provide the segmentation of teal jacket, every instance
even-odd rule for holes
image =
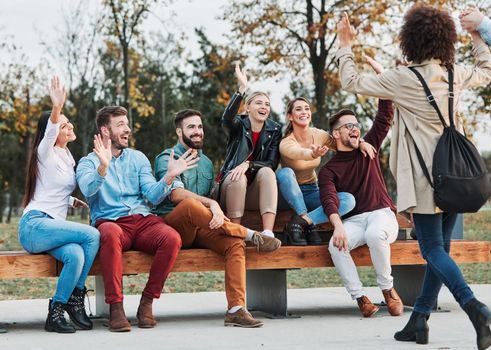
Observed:
[[[183,183],[185,189],[205,197],[209,196],[213,185],[213,165],[210,159],[204,155],[200,149],[198,152],[200,159],[197,167],[186,171],[175,179]],[[177,159],[187,150],[182,144],[178,143],[173,148],[166,149],[155,158],[154,170],[156,179],[159,180],[165,176],[168,166],[168,160],[172,149],[174,150],[174,158]],[[158,215],[163,215],[167,214],[174,209],[176,205],[168,197],[157,206],[152,212]]]

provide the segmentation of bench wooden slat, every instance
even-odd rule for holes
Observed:
[[[258,253],[254,247],[246,247],[246,261],[247,269],[255,270],[264,269],[281,269],[300,268],[333,267],[332,261],[326,245],[306,247],[282,246],[278,251],[271,253]],[[45,254],[31,255],[23,250],[16,252],[0,252],[0,278],[43,277],[57,277],[57,271],[61,271],[61,264],[50,256]],[[219,271],[224,269],[223,257],[207,249],[187,249],[180,251],[172,272],[186,272]],[[458,263],[484,263],[490,261],[490,241],[477,241],[455,240],[452,244],[451,256]],[[418,242],[412,241],[397,241],[391,245],[391,265],[413,265],[424,264],[424,260],[420,257]],[[154,256],[134,251],[128,251],[123,254],[124,274],[148,273]],[[372,266],[368,246],[363,246],[352,251],[352,255],[357,266]],[[101,275],[99,259],[96,259],[91,271],[91,275]]]
[[[57,277],[57,261],[49,255],[45,254],[38,254],[32,255],[24,251],[0,251],[0,278],[23,278],[27,277],[31,278],[40,277]]]

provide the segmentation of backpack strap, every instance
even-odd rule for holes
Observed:
[[[420,73],[413,67],[408,67],[417,77],[418,79],[421,83],[424,89],[428,101],[436,111],[441,122],[445,128],[447,127],[447,123],[446,123],[440,110],[436,102],[434,97],[431,92],[426,82]],[[452,90],[451,95],[449,92],[449,97],[452,96],[452,112],[453,110],[453,73],[452,75],[452,84],[449,86],[452,86]],[[453,124],[452,116],[451,118],[450,116],[451,124]],[[450,97],[449,99],[449,105],[450,103]],[[449,73],[449,77],[450,79],[450,75]]]
[[[454,120],[453,116],[454,98],[454,94],[453,90],[454,80],[453,69],[449,69],[448,72],[449,87],[448,100],[448,108],[450,127],[455,128]]]

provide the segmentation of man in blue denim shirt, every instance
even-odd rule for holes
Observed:
[[[94,152],[81,159],[77,167],[76,177],[81,190],[87,199],[91,210],[91,224],[97,227],[101,234],[100,259],[104,282],[106,303],[110,304],[110,315],[109,330],[117,332],[130,331],[131,326],[126,317],[123,307],[122,278],[122,252],[132,249],[155,255],[149,274],[148,281],[143,291],[137,314],[138,326],[142,328],[155,328],[156,322],[152,312],[152,303],[154,298],[159,298],[165,281],[173,266],[182,243],[179,233],[164,222],[162,218],[151,213],[145,199],[154,204],[161,203],[174,189],[183,187],[182,182],[173,180],[184,171],[196,166],[197,159],[192,159],[189,153],[170,163],[165,175],[159,182],[153,177],[150,163],[144,154],[139,151],[127,148],[131,131],[128,125],[127,111],[124,107],[103,107],[97,114],[96,122],[100,134],[94,137]]]
[[[172,148],[166,149],[155,158],[155,174],[157,179],[164,178],[172,162],[178,157],[191,151],[199,158],[198,167],[184,171],[178,178],[184,184],[184,188],[178,188],[153,211],[159,215],[163,215],[166,222],[180,233],[184,248],[197,247],[208,248],[223,256],[225,260],[225,286],[228,308],[224,322],[226,326],[253,327],[262,327],[262,322],[253,318],[245,307],[245,260],[244,239],[251,240],[257,244],[259,251],[272,251],[280,248],[281,242],[273,237],[268,237],[231,222],[225,215],[216,201],[208,197],[212,188],[213,174],[213,164],[202,152],[204,135],[201,112],[187,109],[177,113],[174,121],[179,142]]]
[[[463,28],[470,32],[477,31],[479,32],[482,39],[489,45],[491,45],[491,19],[485,16],[480,12],[478,8],[474,7],[470,7],[462,12],[459,16],[461,24]]]

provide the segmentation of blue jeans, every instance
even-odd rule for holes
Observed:
[[[320,193],[317,183],[298,185],[294,171],[290,168],[280,168],[276,173],[277,181],[280,192],[283,197],[292,209],[299,215],[307,214],[311,221],[316,225],[328,222],[329,220],[325,213],[320,200]],[[353,195],[345,192],[341,192],[337,194],[340,201],[339,215],[342,216],[348,213],[354,208],[356,203]]]
[[[427,263],[423,284],[420,294],[417,299],[414,306],[414,311],[429,315],[436,302],[436,301],[443,282],[451,292],[458,303],[462,307],[474,297],[473,293],[464,280],[463,276],[459,268],[449,255],[451,240],[451,235],[455,225],[458,214],[441,213],[439,214],[413,214],[413,219],[420,249],[423,257]]]
[[[93,227],[83,224],[62,220],[56,220],[47,214],[37,210],[31,210],[22,217],[19,223],[19,240],[24,249],[30,253],[39,253],[46,252],[64,264],[61,272],[59,278],[56,292],[53,298],[53,302],[67,303],[75,287],[82,289],[84,288],[86,279],[99,248],[99,231]]]

